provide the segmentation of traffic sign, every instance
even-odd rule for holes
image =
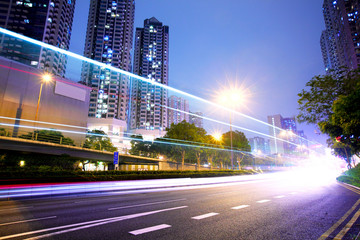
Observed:
[[[118,164],[119,156],[119,152],[114,152],[114,165]]]

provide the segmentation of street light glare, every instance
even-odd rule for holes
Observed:
[[[212,134],[212,137],[217,141],[221,141],[222,139],[222,134],[220,132],[216,132]]]
[[[42,76],[42,80],[46,83],[51,81],[52,80],[52,76],[49,74],[47,73]]]

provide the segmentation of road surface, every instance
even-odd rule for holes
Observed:
[[[344,239],[355,239],[359,231],[360,200],[358,190],[341,185],[335,182],[324,184],[304,184],[290,181],[283,177],[276,177],[263,179],[239,182],[235,184],[207,185],[192,189],[191,187],[158,189],[152,191],[112,192],[105,194],[99,194],[18,200],[0,201],[0,240],[5,239],[186,239]]]

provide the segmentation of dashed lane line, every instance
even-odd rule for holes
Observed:
[[[249,205],[242,205],[234,207],[230,208],[236,210],[245,208],[251,206]]]
[[[286,196],[284,195],[281,195],[273,197],[279,199],[281,198],[284,198]]]
[[[129,232],[130,234],[134,235],[138,235],[151,232],[155,231],[160,230],[171,227],[171,225],[163,224],[159,225],[158,225],[146,228],[136,230]]]
[[[212,212],[212,213],[205,214],[193,217],[192,218],[192,219],[199,220],[210,217],[214,216],[219,214],[220,213],[216,213]]]
[[[267,199],[263,200],[257,201],[257,203],[265,203],[270,201],[272,200],[268,200]]]
[[[32,231],[21,233],[10,235],[0,237],[0,240],[8,239],[12,238],[16,238],[34,234],[52,231],[56,230],[65,229],[63,230],[42,235],[29,238],[26,240],[32,240],[39,239],[70,232],[88,228],[95,227],[101,225],[131,219],[146,216],[158,213],[175,210],[180,209],[186,208],[189,206],[181,206],[177,207],[157,210],[153,211],[145,212],[134,214],[117,217],[108,218],[90,221],[73,224],[43,229]]]
[[[162,201],[149,203],[133,205],[118,207],[110,208],[108,209],[109,211],[114,210],[130,208],[142,206],[155,205],[157,204],[168,203],[181,201],[185,201],[187,199],[173,199],[175,200]]]

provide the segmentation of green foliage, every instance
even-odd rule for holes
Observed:
[[[130,154],[140,156],[150,157],[154,158],[158,156],[161,151],[159,150],[154,142],[150,141],[144,141],[142,136],[140,135],[134,135],[130,137],[134,140],[131,141],[131,148],[129,152]]]
[[[54,143],[64,145],[68,145],[75,146],[74,142],[75,141],[70,138],[66,137],[65,138],[61,132],[54,130],[35,130],[35,131],[24,134],[18,137],[21,138],[31,140],[46,142]]]
[[[179,144],[202,146],[206,141],[206,131],[202,128],[197,127],[193,124],[191,124],[185,121],[183,121],[177,124],[171,124],[170,128],[166,129],[167,133],[162,140],[168,141],[174,143],[171,145],[169,145],[168,150],[166,154],[178,159],[181,156],[182,165],[185,161],[185,155],[190,155],[190,160],[196,158],[199,167],[201,163],[201,153],[203,153],[203,149],[200,147],[186,147]],[[180,140],[182,141],[175,141]]]
[[[350,167],[351,157],[355,154],[359,156],[360,148],[360,103],[360,74],[359,70],[350,70],[344,69],[339,72],[332,72],[327,75],[315,77],[305,85],[311,89],[303,90],[299,95],[299,101],[298,99],[300,113],[298,117],[299,122],[316,123],[320,129],[322,133],[327,134],[330,138],[328,145],[334,149],[334,154],[343,158],[347,161]]]
[[[87,148],[97,150],[101,150],[106,151],[113,152],[117,151],[117,149],[112,143],[109,137],[107,137],[104,131],[100,130],[92,130],[91,132],[90,130],[86,136],[86,139],[83,145],[84,148]]]
[[[338,181],[350,184],[355,186],[360,187],[360,165],[357,165],[357,166],[353,168],[348,170],[342,174],[342,175],[337,178]]]
[[[346,69],[341,69],[343,70],[337,72],[333,71],[326,75],[322,75],[316,76],[309,81],[306,85],[307,89],[303,89],[298,95],[299,97],[298,101],[299,107],[300,112],[297,118],[299,122],[315,123],[316,124],[323,121],[327,121],[332,113],[332,106],[335,100],[341,95],[347,96],[348,94],[352,93],[360,78],[360,74],[359,70],[350,71]]]
[[[68,155],[64,154],[59,156],[55,156],[43,154],[31,153],[23,153],[17,152],[0,150],[0,165],[2,169],[8,168],[31,169],[45,168],[56,169],[74,170],[75,168],[76,159],[72,158]],[[20,161],[25,161],[25,167],[20,167],[19,165]]]
[[[0,128],[0,136],[10,137],[11,136],[9,131],[3,128]]]

